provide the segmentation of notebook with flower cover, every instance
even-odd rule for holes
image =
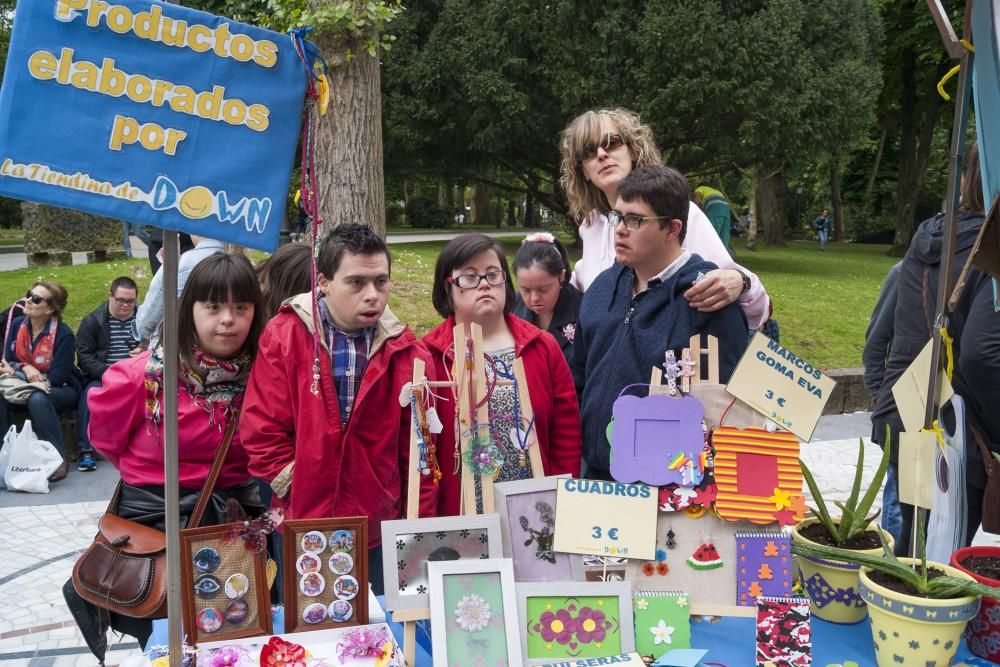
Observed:
[[[640,591],[635,593],[633,602],[636,640],[636,651],[642,656],[657,659],[669,650],[691,647],[690,614],[688,593],[673,591]]]

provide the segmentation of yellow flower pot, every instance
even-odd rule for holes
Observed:
[[[810,601],[812,615],[825,621],[841,624],[854,624],[863,620],[867,613],[867,607],[860,594],[858,583],[858,565],[838,561],[806,557],[797,555],[800,582]],[[793,541],[810,544],[817,544],[802,536],[800,530],[819,521],[815,517],[801,521],[792,529]],[[882,548],[867,550],[860,550],[856,553],[878,556],[882,554]],[[883,531],[884,535],[891,548],[893,544],[892,537]]]
[[[980,605],[980,597],[972,596],[943,600],[929,599],[907,595],[885,588],[868,578],[868,568],[861,568],[859,578],[862,594],[868,605],[878,667],[897,667],[901,664],[949,665],[960,644],[967,622],[976,616]],[[929,562],[928,566],[945,571],[949,576],[972,580],[971,576],[951,566]],[[916,559],[902,558],[902,562],[915,563]]]

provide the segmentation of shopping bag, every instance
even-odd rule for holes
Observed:
[[[35,493],[49,493],[48,479],[63,462],[62,456],[52,444],[36,437],[28,419],[21,431],[4,448],[11,446],[8,462],[4,470],[4,479],[8,490]]]
[[[12,425],[4,436],[2,447],[0,450],[0,490],[5,489],[6,485],[4,481],[4,472],[8,465],[10,454],[13,448],[13,442],[17,436],[17,429],[16,425]]]

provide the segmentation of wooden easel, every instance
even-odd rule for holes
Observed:
[[[425,392],[432,388],[448,388],[456,395],[460,439],[457,445],[461,454],[467,453],[472,441],[473,407],[487,395],[487,384],[481,327],[474,323],[467,328],[463,325],[456,325],[453,331],[455,356],[450,381],[427,381],[424,362],[418,359],[414,361],[411,392],[419,402],[425,400]],[[533,412],[522,360],[517,357],[513,365],[514,380],[495,378],[495,386],[508,386],[516,382],[520,414],[524,422],[533,425],[528,431],[528,454],[533,477],[545,477],[533,420]],[[393,620],[404,624],[403,645],[404,659],[410,667],[414,666],[416,639],[416,621],[430,619],[430,608],[393,610],[392,615]],[[419,456],[417,435],[411,424],[406,519],[419,519],[421,475],[417,467]],[[461,514],[476,514],[475,475],[465,470],[464,465],[461,474]],[[483,513],[494,513],[493,478],[481,475]],[[478,424],[489,424],[489,408],[484,400],[474,413]],[[472,362],[470,367],[465,353],[470,336],[472,340]],[[469,391],[469,373],[472,373],[472,392]]]
[[[716,337],[711,335],[706,335],[706,347],[702,348],[702,334],[696,334],[690,338],[688,347],[682,353],[682,362],[687,358],[693,363],[694,373],[688,377],[690,384],[718,384],[719,380],[718,371],[718,341]],[[663,369],[659,366],[654,366],[651,371],[650,388],[649,394],[670,395],[667,386],[662,384],[663,378]],[[705,378],[701,377],[704,370]]]

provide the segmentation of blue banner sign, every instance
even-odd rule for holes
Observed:
[[[306,72],[290,37],[176,5],[147,0],[25,0],[18,3],[0,99],[0,194],[213,238],[271,251],[277,246],[299,131]]]

